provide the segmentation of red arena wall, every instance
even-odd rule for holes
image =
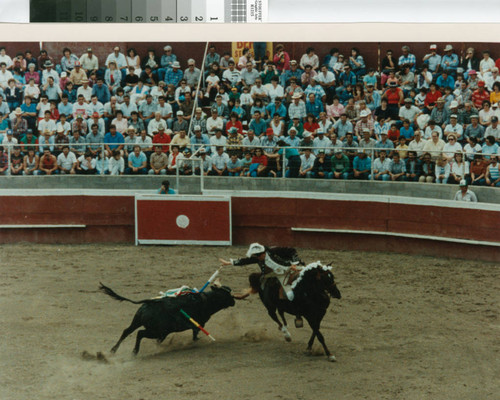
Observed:
[[[392,198],[385,196],[370,196],[287,193],[272,196],[267,192],[252,192],[245,194],[240,193],[231,195],[232,240],[234,244],[246,245],[257,240],[272,245],[283,245],[324,249],[383,251],[500,261],[500,236],[497,231],[500,224],[500,209],[499,205],[478,204],[472,205],[443,201],[433,201],[424,199]],[[79,194],[36,195],[32,196],[6,195],[0,196],[0,243],[16,243],[24,241],[38,243],[135,243],[135,225],[134,196],[131,192],[119,194],[93,195],[83,193]]]

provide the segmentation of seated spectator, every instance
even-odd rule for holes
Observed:
[[[149,175],[166,175],[167,168],[168,164],[168,158],[167,153],[163,151],[162,146],[156,145],[154,153],[151,154],[150,159],[150,165],[151,169],[148,171]]]
[[[252,159],[252,163],[250,164],[248,172],[246,176],[256,177],[259,176],[266,176],[267,167],[268,163],[268,158],[263,152],[261,148],[256,148],[253,155]]]
[[[488,166],[485,178],[485,181],[486,185],[494,187],[500,187],[500,165],[497,161],[497,156],[493,154],[490,158],[490,162]]]
[[[229,160],[227,162],[227,168],[228,176],[240,176],[243,166],[243,164],[241,160],[239,160],[237,154],[233,153],[232,153]]]
[[[435,165],[430,154],[431,153],[426,153],[423,155],[422,162],[422,170],[421,174],[419,178],[419,182],[424,183],[431,183],[434,181],[435,175]]]
[[[111,156],[113,150],[123,150],[124,144],[124,138],[122,134],[117,131],[116,127],[111,123],[108,133],[104,136],[105,149],[107,153],[107,156]]]
[[[405,181],[406,179],[406,168],[404,160],[400,159],[399,153],[395,152],[393,156],[392,162],[390,164],[389,171],[389,175],[392,181]]]
[[[474,159],[470,166],[471,182],[472,185],[476,185],[481,186],[485,185],[486,182],[487,164],[484,160],[482,154],[475,154]]]
[[[120,151],[116,149],[112,151],[112,157],[107,162],[107,159],[102,159],[106,161],[99,163],[99,161],[96,165],[98,174],[105,174],[109,173],[112,176],[123,175],[125,171],[125,162]],[[99,155],[106,154],[100,152]],[[100,164],[102,165],[100,168]]]
[[[327,157],[324,148],[318,150],[318,152],[314,161],[312,172],[312,177],[322,179],[331,179],[333,175],[331,171],[332,169],[330,155]]]
[[[395,151],[398,155],[399,155],[400,159],[404,161],[407,157],[408,150],[409,148],[406,144],[406,139],[404,136],[400,136],[399,139],[399,144],[396,146]]]
[[[312,172],[314,167],[315,158],[317,158],[312,153],[310,148],[306,148],[301,156],[301,165],[299,171],[299,178],[309,178],[312,176]]]
[[[443,147],[443,156],[447,158],[449,163],[453,160],[455,153],[460,152],[463,150],[461,145],[457,142],[457,138],[452,134],[447,137],[448,141]]]
[[[369,179],[370,174],[371,170],[371,158],[367,156],[363,149],[358,150],[358,155],[354,158],[353,163],[353,178],[359,180],[365,180]]]
[[[439,139],[439,134],[437,131],[433,131],[431,135],[431,140],[428,140],[424,146],[423,152],[430,153],[431,156],[433,161],[437,160],[441,156],[445,143],[442,139]]]
[[[441,157],[438,157],[436,162],[435,171],[436,183],[441,183],[446,184],[448,181],[450,173],[450,165],[447,158],[443,156],[439,156]]]
[[[211,158],[212,164],[212,168],[208,175],[219,176],[228,176],[228,170],[227,165],[230,160],[230,158],[227,153],[224,152],[224,146],[216,146],[213,154]]]
[[[27,153],[24,157],[23,162],[23,175],[38,175],[40,171],[39,170],[39,157],[36,153],[35,148],[31,147],[27,150],[26,154]]]
[[[396,123],[392,123],[388,132],[387,131],[388,138],[393,144],[394,146],[398,145],[400,133],[399,128],[398,130],[397,125]]]
[[[335,148],[334,155],[331,159],[332,171],[332,179],[348,179],[352,178],[352,175],[349,158],[344,154],[340,148]]]
[[[96,168],[96,160],[90,152],[88,152],[79,156],[77,160],[76,173],[79,174],[88,175],[92,175],[96,174],[97,169]]]
[[[24,165],[23,164],[23,157],[21,153],[21,150],[19,146],[15,146],[12,151],[10,158],[10,175],[22,175]]]
[[[51,152],[50,148],[45,147],[43,151],[43,155],[41,156],[39,165],[40,171],[40,175],[50,175],[57,174],[58,168],[57,160],[55,156]],[[1,167],[0,170],[1,173]]]
[[[417,157],[417,152],[413,151],[408,151],[408,158],[406,158],[405,162],[406,176],[406,180],[412,182],[418,182],[422,172],[421,167],[421,161]]]
[[[128,166],[125,170],[125,174],[130,175],[143,174],[147,174],[147,159],[145,153],[141,150],[141,146],[135,145],[133,153],[129,154],[128,159]]]
[[[376,180],[388,181],[392,178],[389,174],[391,165],[391,159],[387,158],[387,154],[386,150],[381,150],[379,153],[379,157],[374,161],[373,166],[373,174],[374,172],[373,178],[370,174],[369,180],[375,179]]]
[[[457,184],[463,179],[469,179],[470,175],[469,174],[469,162],[463,160],[463,154],[464,153],[460,152],[455,153],[452,161],[451,162],[451,167],[449,179],[449,183],[453,184]]]
[[[69,145],[62,145],[62,151],[57,157],[57,163],[60,174],[75,174],[76,172],[77,161],[76,157],[74,153],[70,151]]]
[[[499,149],[499,145],[495,142],[495,138],[492,136],[487,136],[485,139],[485,143],[482,147],[482,152],[483,156],[486,160],[490,160],[490,155],[496,155]]]

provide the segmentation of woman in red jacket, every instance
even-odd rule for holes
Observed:
[[[228,131],[233,127],[237,128],[239,134],[243,134],[243,127],[241,121],[239,121],[239,118],[237,113],[233,112],[230,115],[230,120],[227,122],[226,127],[226,132],[230,132]]]

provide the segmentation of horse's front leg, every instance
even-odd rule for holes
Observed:
[[[320,321],[315,320],[311,321],[308,320],[309,324],[311,327],[313,331],[313,333],[309,342],[311,346],[314,340],[314,336],[315,338],[316,336],[322,345],[326,355],[327,355],[329,361],[335,362],[337,358],[333,355],[332,355],[328,348],[326,344],[323,336],[319,329],[320,329]],[[309,351],[309,347],[308,345],[308,349]]]

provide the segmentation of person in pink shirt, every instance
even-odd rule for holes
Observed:
[[[31,63],[28,66],[28,71],[26,72],[24,77],[26,82],[29,82],[30,79],[34,79],[34,83],[37,85],[41,84],[40,83],[40,76],[38,72],[36,71],[35,70],[35,64]]]
[[[327,116],[333,120],[335,121],[344,113],[345,109],[345,107],[341,104],[338,96],[334,96],[333,98],[333,102],[331,105],[327,105],[326,108]]]

